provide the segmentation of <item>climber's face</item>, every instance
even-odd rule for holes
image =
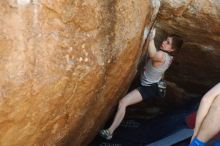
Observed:
[[[172,47],[172,39],[173,41],[172,37],[166,37],[168,38],[164,40],[161,45],[160,48],[162,50],[170,52],[173,52],[174,50]]]

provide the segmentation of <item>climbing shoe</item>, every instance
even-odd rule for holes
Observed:
[[[100,134],[100,136],[107,140],[108,140],[112,139],[112,135],[109,131],[108,129],[104,129],[102,130],[101,130],[99,134]]]

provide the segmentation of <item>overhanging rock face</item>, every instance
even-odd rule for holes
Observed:
[[[168,73],[167,77],[171,80],[176,82],[183,87],[188,90],[192,92],[203,93],[209,88],[215,84],[220,81],[220,20],[220,1],[216,0],[181,0],[177,1],[169,0],[161,1],[160,16],[157,25],[158,27],[167,32],[178,34],[184,38],[185,42],[182,49],[180,53],[176,58],[176,62]]]
[[[127,89],[136,72],[137,65],[141,52],[140,46],[142,39],[142,33],[146,24],[150,24],[151,14],[152,9],[149,1],[143,0],[120,0],[122,1],[104,0],[100,1],[96,0],[83,1],[79,0],[36,0],[32,1],[28,0],[5,0],[0,2],[0,99],[0,132],[0,146],[25,146],[80,145],[85,146],[96,133],[107,117],[112,106],[115,105],[117,100]]]

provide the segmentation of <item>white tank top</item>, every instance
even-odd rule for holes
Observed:
[[[144,67],[144,71],[141,77],[141,85],[145,86],[149,86],[151,84],[159,82],[162,78],[164,73],[169,67],[172,61],[173,57],[168,54],[164,52],[165,54],[165,60],[164,64],[163,64],[158,67],[157,68],[153,66],[151,58]]]

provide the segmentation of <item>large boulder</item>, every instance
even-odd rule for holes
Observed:
[[[91,0],[87,1],[79,0],[1,0],[0,4],[0,98],[0,146],[41,146],[64,145],[85,146],[92,139],[103,124],[110,113],[111,108],[116,104],[118,100],[127,90],[136,72],[137,65],[141,54],[142,35],[145,25],[150,25],[151,15],[152,11],[150,1],[142,0],[123,0],[119,1],[109,0]]]

